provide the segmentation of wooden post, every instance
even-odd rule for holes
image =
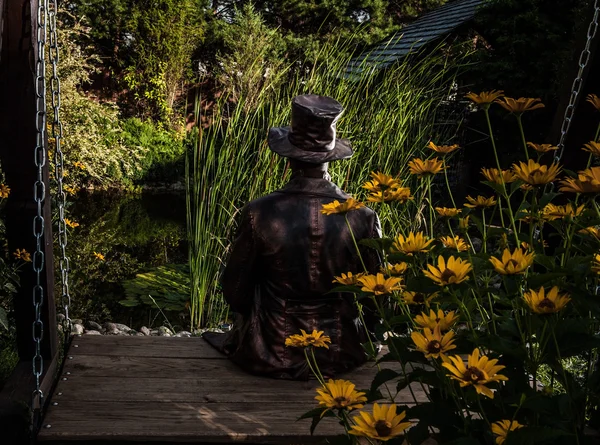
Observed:
[[[34,69],[37,56],[36,28],[38,0],[0,0],[4,17],[0,53],[0,159],[5,176],[5,181],[11,190],[5,209],[6,217],[6,232],[10,254],[17,249],[25,249],[32,254],[35,250],[33,221],[37,208],[33,198],[33,188],[38,173],[34,161],[34,149],[36,145],[36,128],[35,124],[36,100],[34,89]],[[46,190],[46,198],[43,204],[43,215],[45,223],[43,246],[45,260],[41,283],[44,288],[44,302],[42,308],[42,320],[44,327],[42,343],[42,355],[47,362],[54,357],[57,349],[57,331],[54,295],[54,286],[50,192],[48,180],[49,169],[47,161],[43,173]],[[33,290],[36,280],[31,263],[27,263],[20,271],[20,285],[14,301],[17,335],[17,344],[19,356],[22,361],[31,361],[34,354],[34,343],[32,333],[32,324],[34,320]]]

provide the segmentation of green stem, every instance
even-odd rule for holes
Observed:
[[[445,180],[449,195],[452,202],[454,208],[456,208],[456,205],[449,183],[447,171],[447,168],[445,168],[444,171]]]
[[[487,232],[486,223],[485,212],[485,208],[482,208],[482,224],[483,234],[482,232],[483,238],[483,252],[486,253],[487,251]]]
[[[431,184],[432,182],[432,176],[429,176],[427,180],[428,181],[427,186],[428,190],[429,210],[429,231],[430,231],[429,235],[432,239],[434,238],[433,227],[433,211],[434,213],[432,198]]]
[[[369,272],[365,264],[360,251],[356,240],[354,234],[347,217],[347,214],[344,215],[345,221],[350,232],[351,236],[362,266],[365,273],[369,273]]]
[[[515,114],[519,128],[522,141],[525,153],[526,159],[528,162],[529,160],[528,150],[527,147],[526,140],[522,123],[521,116],[520,114]]]
[[[308,356],[307,349],[309,348],[304,348],[304,353],[306,361],[311,371],[315,376],[323,387],[325,387],[325,383],[315,360],[315,366],[317,369],[317,371],[314,369]],[[314,352],[312,347],[309,349],[311,349],[313,360],[314,358]]]

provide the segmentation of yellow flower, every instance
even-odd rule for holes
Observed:
[[[410,188],[404,187],[400,187],[398,188],[381,191],[372,192],[367,199],[367,201],[372,202],[389,202],[396,201],[404,203],[414,198],[411,194]]]
[[[492,424],[491,428],[493,433],[497,436],[495,440],[496,445],[503,445],[509,432],[524,427],[520,423],[515,420],[514,421],[508,420],[502,420]]]
[[[558,146],[555,146],[551,144],[536,144],[531,142],[527,142],[527,146],[531,147],[532,148],[536,151],[540,153],[546,153],[550,151],[558,150]]]
[[[593,226],[592,226],[585,228],[578,231],[578,233],[592,236],[599,240],[600,240],[600,231],[597,227]]]
[[[534,251],[534,247],[533,249],[527,242],[523,241],[522,243],[521,241],[521,248],[526,250],[529,251]],[[540,245],[544,248],[548,248],[549,246],[549,245],[546,240],[542,240],[544,241],[542,243],[538,243],[538,245]]]
[[[516,180],[515,174],[509,170],[499,170],[495,168],[482,168],[481,172],[488,182],[492,182],[497,184],[510,183]]]
[[[519,162],[519,165],[513,163],[513,171],[518,178],[527,184],[533,186],[541,186],[554,181],[561,170],[561,168],[558,164],[554,163],[549,166],[539,164],[532,159],[529,159],[528,163]]]
[[[392,246],[392,250],[403,253],[408,255],[412,255],[419,252],[425,252],[429,251],[428,246],[433,243],[433,239],[429,239],[425,236],[423,232],[418,232],[416,233],[410,232],[406,239],[403,235],[399,234],[394,241]]]
[[[504,95],[504,90],[492,90],[490,91],[485,91],[478,94],[473,93],[469,92],[465,97],[471,100],[478,105],[482,106],[482,108],[486,109],[495,101],[500,97]]]
[[[575,217],[580,216],[585,208],[585,205],[582,205],[574,209],[571,203],[569,203],[564,206],[558,206],[550,203],[546,205],[542,211],[542,215],[544,220],[550,221],[558,219],[567,218],[571,218]]]
[[[69,186],[70,185],[64,185],[63,188],[64,191],[71,195],[75,195],[78,191],[78,188]]]
[[[13,254],[15,258],[26,262],[31,262],[31,257],[29,253],[24,249],[16,249],[16,250]]]
[[[596,110],[600,111],[600,99],[597,95],[593,94],[588,94],[587,98],[586,96],[586,101],[590,102],[596,109]]]
[[[352,272],[348,272],[348,274],[341,273],[341,277],[335,276],[334,277],[335,279],[331,282],[335,283],[338,283],[344,285],[354,285],[358,284],[358,278],[359,278],[364,275],[364,273],[352,274]]]
[[[494,101],[510,112],[514,114],[520,115],[526,111],[529,111],[546,107],[541,103],[541,99],[537,98],[522,98],[516,99],[508,97],[505,97]]]
[[[600,274],[600,254],[595,254],[592,263],[591,270],[597,274]]]
[[[388,274],[392,276],[397,276],[401,275],[405,273],[409,265],[405,262],[399,262],[401,263],[391,264],[387,264],[386,266],[382,267],[381,268],[381,272],[384,274]]]
[[[359,278],[358,281],[363,286],[361,290],[372,293],[376,295],[382,295],[391,293],[393,291],[401,290],[401,286],[402,278],[392,277],[386,278],[382,273],[377,273],[377,275],[365,275]]]
[[[428,307],[431,300],[438,296],[438,291],[431,294],[426,294],[419,292],[407,291],[403,291],[400,296],[403,302],[408,305],[417,305],[424,304]]]
[[[459,218],[459,229],[465,231],[468,229],[469,224],[469,220],[470,216],[467,216],[463,218]]]
[[[82,162],[76,161],[77,162],[73,162],[73,166],[78,168],[85,171],[86,167]]]
[[[458,236],[446,236],[439,239],[445,247],[454,249],[460,252],[469,250],[469,246],[465,242],[463,239]]]
[[[455,324],[459,317],[455,315],[455,311],[451,311],[446,314],[440,309],[438,309],[437,314],[434,310],[430,309],[429,315],[423,312],[419,315],[416,316],[414,320],[416,324],[423,328],[436,329],[434,328],[439,327],[440,331],[446,331]]]
[[[428,145],[429,148],[438,153],[443,155],[448,154],[460,148],[458,144],[448,145],[441,145],[439,146],[434,143],[431,140]]]
[[[439,207],[435,207],[436,212],[442,217],[454,217],[461,213],[461,209],[453,208]]]
[[[370,174],[373,180],[365,183],[362,187],[372,192],[380,192],[385,191],[389,189],[399,188],[401,186],[401,182],[396,178],[381,172],[371,172]]]
[[[326,344],[331,342],[330,337],[325,335],[323,331],[318,331],[314,330],[309,334],[301,328],[301,334],[295,334],[288,337],[285,341],[285,347],[307,347],[311,346],[316,347],[324,347],[328,349],[330,347]]]
[[[408,163],[409,169],[411,174],[417,175],[421,178],[427,176],[434,175],[440,172],[444,169],[442,161],[437,158],[425,160],[419,158],[415,158]]]
[[[338,380],[334,380],[330,379],[328,383],[323,387],[316,390],[318,394],[315,398],[319,403],[320,406],[330,409],[346,409],[350,410],[363,408],[364,404],[367,400],[364,392],[355,391],[355,385],[349,381],[340,379]]]
[[[533,263],[535,255],[534,253],[526,253],[520,248],[516,248],[512,254],[509,249],[504,249],[501,260],[493,256],[489,260],[493,265],[495,270],[502,275],[506,275],[523,274]]]
[[[105,259],[104,255],[100,253],[94,251],[94,256],[98,259],[102,261],[106,260]]]
[[[66,225],[72,228],[75,228],[79,226],[80,224],[67,218],[65,218],[64,221]]]
[[[559,182],[562,186],[559,191],[578,193],[600,193],[600,167],[592,167],[578,172],[578,178],[567,178]]]
[[[416,346],[417,350],[423,353],[426,358],[442,358],[443,361],[448,361],[445,353],[457,347],[453,343],[454,332],[450,331],[443,336],[438,325],[433,330],[429,328],[424,328],[423,333],[415,331],[411,332],[411,338]]]
[[[382,441],[386,441],[402,434],[404,430],[411,426],[411,422],[401,422],[406,416],[406,411],[396,415],[397,408],[396,404],[387,405],[374,403],[372,414],[361,410],[358,415],[353,417],[354,424],[349,431],[350,434]]]
[[[480,357],[479,349],[476,348],[471,355],[468,356],[467,366],[465,366],[462,358],[458,355],[448,357],[451,363],[441,363],[450,373],[450,378],[459,381],[461,387],[472,385],[478,393],[491,398],[495,397],[493,391],[485,385],[490,383],[509,379],[497,372],[505,368],[505,366],[497,365],[498,359],[490,359],[484,355]]]
[[[465,203],[464,206],[470,208],[475,208],[480,207],[484,208],[487,207],[491,207],[497,204],[497,200],[493,197],[487,198],[480,195],[475,198],[470,197],[472,196],[467,196],[466,199],[469,203]]]
[[[571,299],[567,294],[558,295],[559,287],[553,286],[546,296],[544,287],[542,287],[536,292],[535,290],[531,289],[523,295],[524,300],[533,312],[540,314],[556,313],[563,309]]]
[[[472,270],[472,265],[464,260],[450,256],[447,261],[440,255],[438,258],[438,267],[428,264],[427,266],[429,270],[423,270],[424,275],[434,281],[437,285],[442,286],[453,284],[458,284],[469,279],[468,273]]]
[[[592,155],[596,156],[600,156],[600,142],[590,141],[589,143],[585,144],[582,150],[590,152]]]
[[[7,185],[3,184],[0,184],[0,198],[8,198],[9,194],[10,196],[10,189]]]
[[[357,201],[352,198],[348,198],[347,200],[341,203],[337,200],[327,204],[323,204],[321,212],[326,215],[341,214],[364,207],[364,203]]]

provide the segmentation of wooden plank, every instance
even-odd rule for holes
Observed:
[[[90,354],[97,356],[155,357],[190,358],[227,359],[224,355],[209,345],[206,341],[199,337],[187,338],[183,337],[133,336],[115,336],[109,335],[101,336],[82,335],[73,338],[70,353],[75,355]]]
[[[134,385],[130,380],[117,377],[97,377],[91,378],[70,376],[68,381],[61,381],[53,398],[54,402],[96,401],[101,402],[173,402],[208,403],[277,402],[282,400],[292,400],[304,403],[307,408],[314,405],[315,390],[320,386],[315,379],[307,382],[276,380],[223,371],[221,380],[214,377],[186,379],[183,385],[181,379],[149,378],[144,377],[136,379]],[[349,374],[348,379],[357,385],[357,389],[368,389],[371,383],[372,375],[358,379]],[[397,404],[415,403],[409,391],[403,391],[396,399]],[[426,396],[418,383],[413,383],[412,388],[419,401],[426,401]],[[395,394],[395,384],[390,384],[388,389]],[[384,394],[386,389],[382,387]]]
[[[52,406],[48,411],[44,424],[52,426],[42,428],[37,441],[66,440],[163,441],[223,443],[244,441],[256,443],[304,444],[322,442],[324,437],[329,437],[344,432],[334,419],[328,418],[324,419],[315,432],[315,436],[311,437],[309,432],[310,420],[295,421],[304,411],[297,403],[280,401],[276,403],[203,404],[179,402],[144,403],[130,402],[116,404],[111,402],[73,402]]]
[[[117,376],[123,379],[137,379],[141,377],[156,378],[165,378],[192,379],[200,377],[211,379],[222,380],[227,370],[232,370],[237,376],[245,379],[248,376],[233,363],[227,360],[149,357],[129,357],[101,356],[70,354],[63,371],[75,376],[96,377],[110,377]],[[358,369],[346,374],[341,374],[338,378],[346,378],[351,375],[355,378],[361,378],[365,376],[373,377],[377,370],[372,363],[367,363]],[[263,381],[274,381],[265,377],[258,377]],[[385,366],[395,369],[391,364]]]

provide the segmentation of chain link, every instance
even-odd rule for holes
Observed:
[[[54,159],[55,163],[55,179],[57,183],[58,229],[58,242],[60,250],[60,257],[59,261],[61,288],[61,304],[64,310],[63,332],[66,344],[71,332],[72,324],[69,314],[71,300],[69,290],[68,276],[70,269],[69,259],[66,254],[66,247],[68,242],[65,218],[66,195],[63,187],[64,171],[64,157],[61,146],[63,129],[60,117],[60,99],[61,95],[60,80],[58,74],[58,66],[60,59],[56,21],[58,11],[57,0],[49,0],[48,18],[50,34],[49,57],[52,66],[51,87],[51,100],[53,111],[53,118],[51,128],[51,136],[55,145]]]
[[[564,150],[564,146],[566,139],[572,120],[575,109],[575,105],[583,83],[583,73],[589,61],[591,53],[590,49],[591,43],[597,33],[600,10],[600,0],[595,0],[594,5],[594,14],[592,20],[588,26],[586,43],[584,48],[580,55],[578,64],[579,68],[577,75],[572,85],[571,94],[568,105],[565,111],[563,122],[561,128],[561,132],[559,141],[557,145],[559,149],[554,159],[557,163],[561,160]]]
[[[44,369],[44,362],[41,352],[41,344],[44,334],[44,325],[41,319],[41,310],[44,303],[44,290],[42,282],[43,277],[42,272],[44,268],[44,241],[45,221],[43,215],[43,203],[46,197],[46,189],[43,176],[43,170],[46,164],[45,142],[47,133],[46,127],[47,123],[46,94],[45,50],[47,39],[47,0],[41,0],[38,4],[36,22],[36,29],[37,53],[35,63],[35,85],[36,107],[35,123],[36,127],[36,143],[34,155],[34,160],[37,171],[37,176],[34,186],[34,198],[37,209],[33,222],[33,234],[36,240],[36,248],[32,260],[33,270],[36,277],[36,283],[33,289],[33,303],[35,311],[35,319],[32,325],[32,335],[35,346],[35,352],[32,362],[33,373],[35,378],[35,389],[32,395],[32,414],[34,418],[40,411],[43,405],[44,394],[40,387],[40,379]],[[36,426],[32,422],[32,429]]]

